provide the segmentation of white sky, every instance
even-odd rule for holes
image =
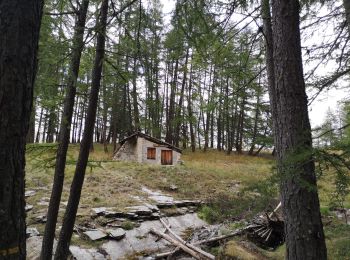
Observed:
[[[334,112],[337,108],[339,101],[350,98],[350,92],[349,88],[338,89],[331,87],[330,89],[322,92],[314,102],[310,105],[309,110],[309,114],[312,127],[318,126],[323,123],[325,116],[326,112],[330,107]],[[163,12],[165,15],[164,20],[166,25],[168,25],[170,21],[171,13],[174,9],[176,0],[161,0],[163,7]],[[322,70],[322,73],[326,74],[328,70],[331,71],[332,64],[327,67],[326,65]],[[317,36],[314,37],[316,38],[311,40],[318,41]],[[343,87],[346,83],[343,81],[341,84]],[[311,92],[307,94],[311,97]],[[330,28],[326,28],[326,32],[327,30]]]

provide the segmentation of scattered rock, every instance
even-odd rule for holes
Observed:
[[[152,209],[148,208],[150,207],[144,206],[132,206],[125,208],[130,212],[128,213],[132,213],[142,216],[150,216],[152,213]]]
[[[38,228],[32,227],[27,227],[26,232],[26,234],[27,238],[35,236],[39,236],[40,234],[38,230],[36,229]]]
[[[125,214],[122,212],[118,212],[106,210],[106,211],[101,214],[107,218],[114,218],[123,217]]]
[[[105,226],[109,227],[114,228],[121,228],[122,226],[120,222],[111,222],[113,223],[109,223]]]
[[[33,190],[29,190],[25,192],[25,197],[30,197],[35,195],[36,193],[37,192]]]
[[[138,215],[137,214],[132,212],[127,212],[129,213],[125,213],[124,216],[126,218],[131,219],[129,220],[134,220],[138,219]]]
[[[157,212],[155,213],[151,213],[153,214],[149,217],[151,217],[150,220],[155,220],[159,219],[161,215],[159,215],[161,214]]]
[[[94,241],[102,239],[107,237],[108,235],[100,230],[88,230],[90,231],[86,231],[82,233],[90,239],[90,240]]]
[[[39,201],[37,204],[37,205],[42,206],[49,206],[49,202],[45,201]]]
[[[150,210],[151,208],[152,212],[159,212],[159,208],[155,205],[150,204],[146,203],[145,202],[145,206],[147,206]]]
[[[175,206],[180,207],[198,206],[202,204],[203,203],[199,200],[184,200],[180,201],[175,201]]]
[[[166,208],[171,208],[176,206],[174,202],[160,202],[162,203],[157,203],[157,207],[161,209]]]
[[[46,215],[40,215],[35,217],[35,221],[39,223],[46,223],[47,222],[47,218]]]
[[[177,189],[179,188],[175,185],[174,184],[170,185],[170,190],[175,191],[179,190]]]
[[[25,210],[27,212],[33,209],[33,205],[27,204],[26,203]]]
[[[93,208],[91,209],[95,215],[100,216],[104,214],[104,212],[108,209],[105,207],[101,207],[99,208]]]
[[[118,240],[123,239],[121,238],[125,237],[126,232],[121,228],[116,228],[118,229],[111,229],[107,230],[108,236],[111,238]]]

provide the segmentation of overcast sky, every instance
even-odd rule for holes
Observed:
[[[350,93],[349,88],[344,88],[347,84],[343,81],[344,82],[338,83],[344,87],[341,89],[335,89],[333,86],[330,90],[326,90],[318,96],[318,98],[313,102],[309,108],[309,114],[312,127],[316,127],[322,123],[325,117],[326,111],[330,108],[335,111],[337,108],[339,101],[350,98]],[[164,20],[166,26],[170,20],[170,13],[174,10],[175,4],[175,0],[161,0],[163,7],[163,12],[165,15]],[[321,73],[327,74],[327,70],[333,65],[329,65],[328,68],[325,65]],[[316,41],[322,36],[315,34],[312,39],[307,40]],[[325,33],[332,28],[324,28]],[[311,96],[312,93],[308,93],[308,96]]]

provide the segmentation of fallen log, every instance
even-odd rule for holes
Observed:
[[[224,235],[203,240],[193,243],[194,245],[209,244],[215,242],[216,242],[230,238],[235,236],[240,235],[246,230],[248,229],[248,227],[246,228],[240,229],[234,232],[227,235]]]
[[[160,221],[168,231],[170,233],[180,242],[193,250],[199,253],[207,258],[211,260],[214,260],[215,258],[215,256],[211,254],[206,252],[200,248],[196,247],[196,246],[186,242],[182,238],[172,231],[168,225],[167,225],[163,219],[160,219]]]
[[[208,244],[216,242],[230,238],[235,236],[240,235],[246,230],[252,227],[252,225],[247,226],[247,227],[237,230],[234,232],[227,235],[217,236],[219,237],[213,237],[205,240],[201,240],[193,243],[193,245],[197,245]],[[173,254],[177,251],[177,247],[176,249],[168,252],[160,253],[154,256],[157,259],[165,258],[166,257]],[[186,245],[188,245],[187,243]]]
[[[192,256],[196,259],[203,259],[201,255],[197,252],[191,249],[185,245],[175,239],[174,239],[168,235],[160,232],[153,229],[151,229],[150,232],[154,234],[163,238],[174,245],[181,248],[184,251]]]

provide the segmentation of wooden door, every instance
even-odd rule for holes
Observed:
[[[161,150],[161,164],[164,165],[172,165],[173,163],[173,151],[171,150]]]

